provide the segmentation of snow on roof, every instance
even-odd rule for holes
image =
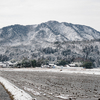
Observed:
[[[2,77],[0,77],[0,81],[11,94],[13,95],[14,99],[15,100],[32,100],[32,97],[24,91],[20,89],[8,81]]]
[[[51,65],[55,65],[53,64],[48,64]]]
[[[1,62],[0,61],[0,66],[4,66],[3,67],[7,65],[5,64]]]

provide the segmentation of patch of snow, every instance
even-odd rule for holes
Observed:
[[[8,81],[2,77],[0,77],[0,81],[11,94],[13,95],[14,99],[15,100],[32,100],[32,97],[24,91],[20,89]]]
[[[60,96],[55,96],[62,99],[66,99],[64,100],[69,99],[69,95],[64,96],[66,95],[58,95]]]
[[[28,88],[24,86],[24,90],[26,90],[33,93],[35,95],[39,96],[41,94],[39,92],[32,90],[34,89]]]
[[[25,72],[23,71],[27,72],[25,71],[35,72],[33,71],[42,72],[51,72],[64,73],[70,73],[83,74],[91,74],[100,75],[100,68],[89,69],[85,69],[81,67],[64,67],[63,66],[62,71],[60,71],[61,67],[57,68],[50,69],[46,68],[19,68],[21,69],[15,68],[0,68],[1,71],[21,71]]]
[[[43,95],[46,96],[45,92]]]

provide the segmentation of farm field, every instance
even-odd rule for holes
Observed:
[[[18,87],[19,88],[23,90],[30,95],[33,99],[34,100],[99,100],[100,96],[100,80],[99,69],[90,70],[78,69],[76,70],[75,68],[71,69],[63,69],[61,72],[60,69],[47,69],[39,68],[15,69],[9,69],[5,68],[7,69],[0,69],[0,76],[6,79],[11,83]],[[90,75],[89,73],[90,71]],[[72,99],[69,99],[70,98]]]

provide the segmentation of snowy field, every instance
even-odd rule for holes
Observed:
[[[37,68],[18,68],[20,69],[14,68],[0,68],[0,81],[6,88],[8,90],[11,92],[15,99],[16,100],[68,100],[68,98],[72,98],[72,100],[98,100],[100,97],[100,69],[90,69],[76,68],[72,67],[74,68],[63,68],[61,72],[61,69],[55,69]]]

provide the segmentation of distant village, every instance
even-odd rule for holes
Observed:
[[[64,66],[58,66],[54,64],[45,65],[41,65],[41,68],[58,68],[62,69],[64,67],[75,67],[76,64],[74,63],[72,64],[71,64]],[[17,63],[12,63],[9,61],[5,62],[0,62],[0,68],[14,68]]]
[[[11,68],[18,63],[13,63],[9,61],[4,61],[6,62],[0,62],[0,68]]]
[[[40,67],[43,68],[58,68],[62,69],[63,68],[76,67],[81,67],[88,68],[92,68],[92,63],[89,61],[86,62],[85,60],[84,63],[82,58],[78,58],[73,61],[75,62],[71,62],[70,64],[63,65],[59,65],[53,64],[52,63],[47,65],[43,64],[42,63]],[[0,62],[0,68],[23,68],[21,64],[23,63],[18,64],[20,63],[16,62],[6,61],[4,62]],[[27,67],[34,67],[30,65],[30,66]],[[35,67],[37,67],[36,65]],[[25,67],[26,69],[26,66]]]

